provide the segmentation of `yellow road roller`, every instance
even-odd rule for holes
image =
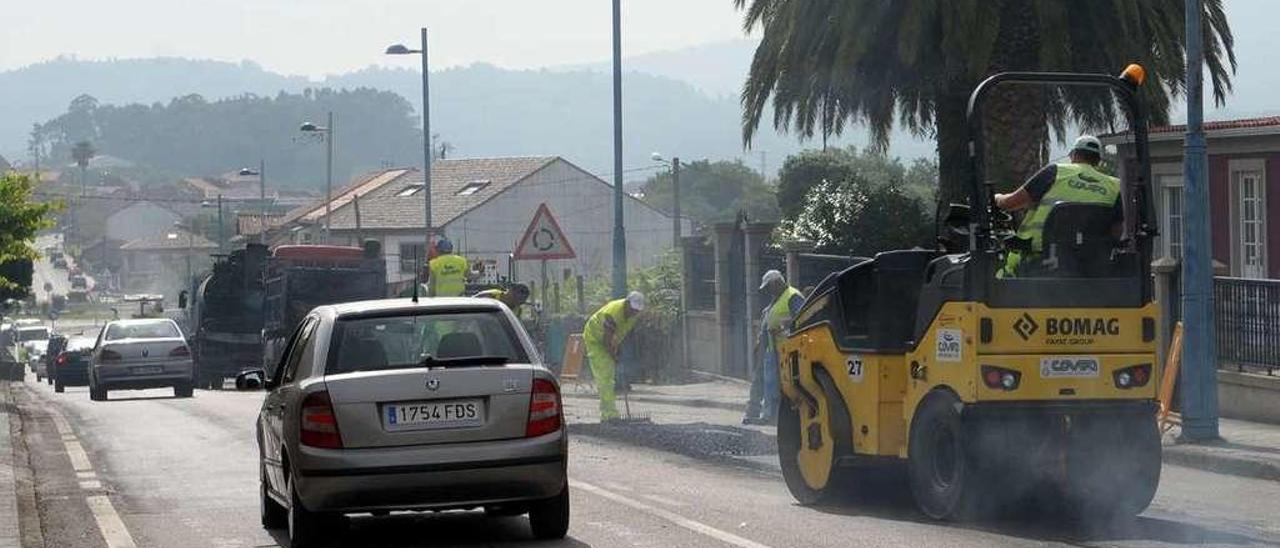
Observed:
[[[971,164],[968,205],[953,205],[940,219],[940,249],[887,251],[826,278],[808,297],[778,349],[782,397],[778,421],[779,458],[786,485],[799,503],[814,504],[859,487],[886,465],[905,468],[914,500],[924,514],[938,520],[960,519],[991,501],[1052,498],[1083,514],[1129,516],[1142,512],[1153,498],[1161,473],[1161,444],[1156,422],[1157,329],[1160,311],[1154,299],[1150,268],[1152,241],[1157,232],[1152,211],[1146,111],[1141,96],[1143,69],[1133,64],[1121,75],[1023,72],[999,73],[982,82],[972,93],[968,111]],[[993,185],[984,182],[982,106],[993,90],[1005,86],[1043,86],[1074,93],[1094,93],[1125,115],[1134,144],[1120,183],[1121,223],[1113,205],[1058,203],[1044,221],[1042,248],[1024,260],[1016,276],[1001,273],[1010,253],[1025,252],[1027,243],[1015,235],[1012,219],[995,206]]]

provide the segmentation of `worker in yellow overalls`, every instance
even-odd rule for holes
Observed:
[[[600,398],[600,412],[602,421],[617,419],[620,415],[616,407],[615,384],[616,363],[621,343],[632,329],[646,305],[645,294],[633,290],[626,298],[610,301],[589,317],[583,332],[583,340],[590,366]]]

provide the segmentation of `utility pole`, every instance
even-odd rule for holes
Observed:
[[[433,152],[430,122],[429,64],[428,45],[428,29],[424,27],[420,30],[421,36],[422,106],[423,115],[424,179],[424,204],[425,248],[429,254],[432,241],[433,226],[432,209],[432,156]]]
[[[267,242],[267,230],[268,226],[267,217],[267,206],[265,198],[265,158],[260,159],[259,173],[260,185],[260,209],[259,242],[265,245]]]
[[[1187,126],[1185,139],[1184,178],[1184,203],[1182,281],[1182,309],[1184,328],[1182,378],[1182,438],[1188,441],[1206,441],[1219,439],[1216,365],[1217,355],[1214,333],[1214,313],[1212,299],[1213,273],[1211,267],[1211,245],[1206,160],[1206,141],[1203,129],[1203,85],[1202,0],[1185,0]]]
[[[627,266],[624,215],[622,105],[621,0],[612,0],[613,45],[614,157],[614,207],[612,291],[615,298],[624,297],[627,292]]]
[[[220,193],[217,197],[218,219],[218,245],[219,253],[225,253],[225,236],[223,208],[223,197]]]
[[[325,212],[324,233],[323,242],[326,244],[330,243],[331,211],[333,197],[332,192],[332,186],[333,178],[332,174],[334,143],[334,120],[333,111],[328,111],[327,130],[324,136],[327,144],[326,165],[326,195]]]
[[[681,216],[681,206],[680,199],[681,183],[680,179],[681,173],[681,159],[675,156],[672,160],[673,222],[673,248],[678,252],[680,249],[682,233]]]

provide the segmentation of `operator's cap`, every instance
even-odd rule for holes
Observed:
[[[775,269],[771,269],[764,273],[759,290],[763,290],[773,282],[781,282],[785,283],[785,279],[781,272]]]
[[[1090,152],[1101,156],[1103,152],[1103,148],[1101,142],[1097,137],[1090,135],[1081,135],[1075,142],[1072,149],[1074,151],[1081,151]]]
[[[451,253],[453,250],[453,245],[451,241],[445,238],[442,238],[436,242],[436,250],[441,253]]]
[[[644,294],[638,291],[632,291],[627,295],[626,300],[629,307],[636,311],[643,311],[646,306],[646,298]]]

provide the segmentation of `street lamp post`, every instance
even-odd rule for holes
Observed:
[[[257,176],[259,179],[260,195],[259,210],[259,242],[266,245],[267,219],[267,206],[265,198],[265,159],[260,159],[259,167],[257,171],[247,168],[242,168],[239,173],[242,176]]]
[[[413,51],[402,44],[395,44],[387,48],[385,54],[393,55],[419,54],[421,58],[422,88],[423,147],[424,207],[424,221],[426,244],[429,254],[433,230],[432,207],[432,177],[431,170],[433,153],[432,148],[430,126],[429,65],[428,42],[428,31],[424,26],[420,31],[421,48]]]
[[[614,139],[614,209],[612,279],[612,291],[615,298],[623,297],[627,291],[627,265],[624,214],[623,163],[622,98],[621,0],[613,0],[612,7],[613,39],[613,93]]]
[[[681,274],[682,281],[678,305],[679,305],[680,349],[681,364],[685,366],[689,363],[688,354],[687,328],[685,304],[684,269],[684,254],[681,242],[682,233],[680,199],[681,181],[680,183],[681,163],[679,158],[674,156],[668,164],[660,153],[654,152],[651,156],[652,160],[661,163],[670,165],[672,172],[672,196],[673,204],[672,208],[673,228],[673,249],[676,254],[678,268]]]
[[[330,221],[332,202],[332,177],[334,129],[334,119],[333,112],[329,111],[327,117],[327,126],[318,126],[310,122],[306,122],[300,126],[300,131],[320,134],[327,144],[326,163],[326,192],[325,215],[322,238],[322,242],[329,243],[330,233]]]

